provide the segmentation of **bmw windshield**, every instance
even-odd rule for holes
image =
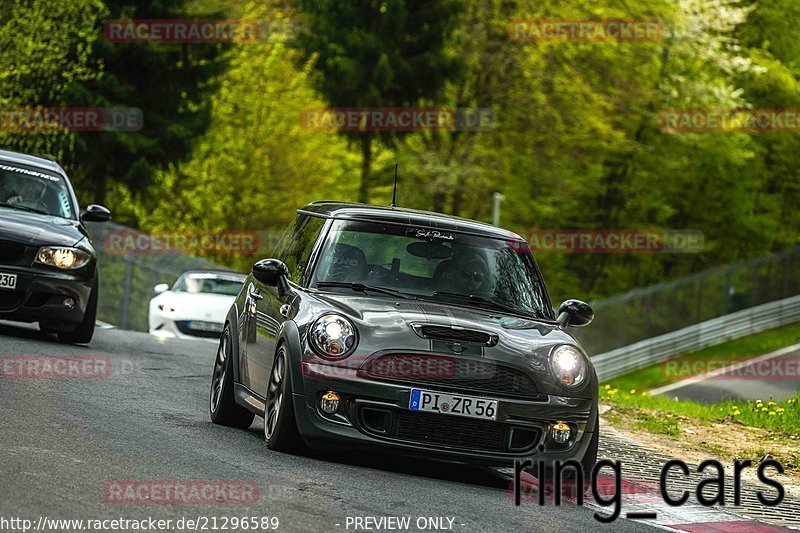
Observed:
[[[29,169],[6,162],[0,160],[0,208],[12,208],[71,219],[76,217],[68,187],[63,178],[55,174],[48,173],[42,170]]]
[[[387,289],[407,296],[500,311],[537,318],[553,319],[552,311],[542,282],[526,243],[443,230],[388,224],[339,220],[333,223],[317,264],[313,281],[318,288],[335,288],[382,292]]]

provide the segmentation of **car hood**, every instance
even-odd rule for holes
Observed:
[[[177,320],[199,320],[215,322],[224,322],[227,313],[236,297],[233,296],[205,293],[194,293],[167,291],[151,299],[152,305],[164,304],[175,309],[170,318]]]
[[[324,313],[338,312],[352,319],[358,331],[359,340],[356,352],[344,361],[349,365],[357,365],[365,358],[382,351],[401,351],[421,353],[431,352],[496,361],[527,369],[535,376],[541,391],[549,394],[564,395],[566,391],[557,385],[549,370],[549,360],[552,347],[563,344],[580,345],[569,333],[556,325],[554,321],[525,319],[497,311],[418,300],[339,294],[326,292],[313,294],[315,304],[306,307],[298,318],[305,326]],[[416,333],[413,326],[427,324],[451,326],[480,331],[497,336],[497,343],[492,346],[465,348],[466,342],[453,342],[424,338]],[[592,397],[597,387],[596,375],[590,363],[590,377],[584,386],[570,394],[577,397]]]
[[[544,346],[567,343],[578,344],[574,338],[550,321],[525,319],[497,311],[438,303],[430,301],[398,299],[326,293],[316,293],[315,297],[373,331],[394,332],[401,334],[412,331],[411,326],[417,324],[431,324],[453,326],[483,331],[498,336],[498,347],[529,352]]]
[[[78,221],[70,220],[60,217],[29,212],[8,208],[0,208],[0,239],[7,239],[33,246],[55,245],[60,246],[74,246],[87,235]]]

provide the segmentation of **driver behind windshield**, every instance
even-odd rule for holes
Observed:
[[[41,202],[45,187],[43,183],[29,178],[18,177],[15,179],[12,177],[3,181],[0,191],[0,202],[6,203],[10,205],[16,205],[22,203],[33,204]]]
[[[38,212],[44,214],[70,218],[73,212],[67,189],[64,183],[59,178],[12,167],[0,163],[0,206]]]

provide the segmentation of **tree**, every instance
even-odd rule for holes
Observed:
[[[459,68],[457,54],[445,47],[446,38],[453,29],[457,16],[462,10],[462,0],[357,0],[346,2],[335,0],[295,0],[300,12],[300,32],[295,45],[302,51],[302,61],[312,60],[316,72],[315,85],[330,106],[336,108],[387,108],[408,107],[437,102],[446,81],[457,75]],[[369,201],[371,185],[372,147],[375,132],[367,131],[345,132],[349,140],[359,142],[362,162],[358,199],[363,202]],[[383,140],[391,143],[398,135],[382,135]]]
[[[134,194],[145,192],[156,170],[187,158],[191,151],[193,141],[207,129],[209,122],[209,97],[214,92],[213,78],[225,69],[222,53],[227,45],[215,43],[115,43],[102,38],[96,44],[93,56],[104,65],[103,75],[74,85],[68,97],[72,105],[90,107],[120,107],[141,109],[144,123],[140,131],[109,131],[85,133],[77,137],[74,149],[65,163],[71,167],[76,187],[93,193],[96,202],[104,203],[109,190],[117,184],[123,184]],[[130,3],[123,0],[106,0],[107,17],[96,22],[94,30],[97,35],[103,35],[103,25],[106,20],[127,19],[157,19],[191,18],[186,0],[165,0]],[[217,12],[191,13],[192,18],[220,18],[222,14]]]
[[[106,12],[101,0],[76,0],[68,2],[61,0],[7,0],[0,4],[0,109],[18,110],[41,107],[65,107],[71,104],[67,94],[76,84],[92,82],[101,75],[102,63],[93,55],[99,36],[94,29]],[[59,159],[69,151],[75,142],[76,134],[68,132],[20,132],[0,130],[0,143],[4,148],[30,153],[52,156]]]

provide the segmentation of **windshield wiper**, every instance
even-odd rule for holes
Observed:
[[[414,297],[396,290],[383,287],[367,285],[359,282],[340,282],[324,281],[317,283],[317,287],[321,288],[326,287],[334,287],[349,288],[353,290],[362,292],[371,291],[380,293],[405,299],[417,299]]]
[[[490,300],[477,295],[469,294],[469,295],[444,291],[434,291],[431,296],[441,296],[450,297],[467,301],[483,307],[490,307],[517,315],[531,317],[531,314],[508,304],[494,300]]]
[[[5,202],[0,202],[0,207],[6,207],[30,212],[34,212],[40,214],[49,215],[49,213],[37,209],[22,205],[16,204],[12,204]]]

